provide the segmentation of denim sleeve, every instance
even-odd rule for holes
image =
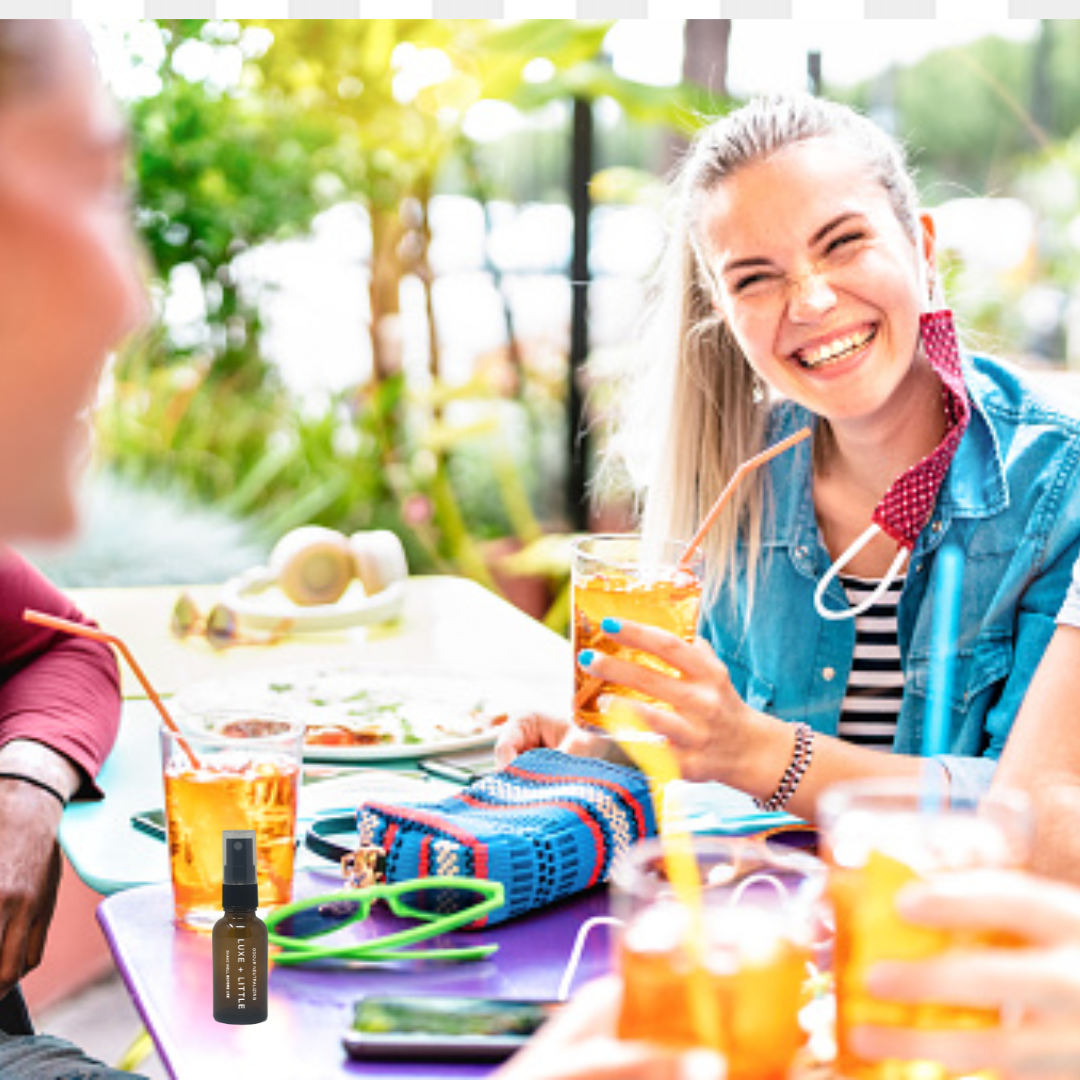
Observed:
[[[1064,602],[1057,616],[1058,623],[1080,628],[1080,559],[1078,559],[1074,566],[1072,579]]]

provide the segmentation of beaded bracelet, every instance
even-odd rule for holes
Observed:
[[[754,803],[761,811],[775,812],[783,810],[794,793],[810,765],[812,759],[814,733],[812,728],[803,722],[795,726],[795,743],[792,758],[773,795],[764,800],[754,798]]]
[[[62,807],[66,809],[68,802],[60,791],[47,782],[32,776],[14,772],[0,771],[0,779],[5,779],[18,780],[33,785],[47,792],[56,798],[60,803]]]

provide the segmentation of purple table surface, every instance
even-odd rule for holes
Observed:
[[[499,952],[486,961],[454,964],[421,963],[334,970],[273,967],[269,977],[268,1021],[251,1027],[219,1024],[212,1017],[211,935],[175,929],[172,921],[173,899],[170,885],[152,885],[117,893],[102,902],[97,913],[121,973],[167,1068],[178,1080],[209,1080],[228,1075],[304,1080],[348,1076],[466,1078],[489,1076],[495,1066],[472,1063],[355,1062],[346,1057],[340,1036],[351,1023],[354,1001],[365,994],[439,994],[551,1000],[555,997],[579,927],[586,919],[607,913],[607,891],[598,888],[555,906],[489,930],[448,935],[442,941],[464,943],[498,941]],[[598,927],[589,937],[574,987],[607,971],[610,965],[611,941],[607,927]],[[297,896],[329,892],[327,879],[298,872]],[[390,916],[372,916],[373,929]],[[243,1072],[224,1069],[243,1064]]]

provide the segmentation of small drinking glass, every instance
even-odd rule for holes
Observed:
[[[633,621],[668,630],[690,643],[696,636],[701,603],[704,561],[698,556],[685,568],[679,564],[687,545],[667,540],[653,553],[638,535],[594,535],[576,540],[572,548],[573,648],[575,658],[582,650],[589,649],[638,663],[670,675],[675,674],[671,668],[651,654],[628,648],[600,629],[604,618]],[[604,732],[599,703],[601,696],[612,695],[666,707],[663,703],[629,688],[595,678],[575,663],[574,723],[593,732]]]
[[[612,870],[612,910],[625,924],[618,949],[618,963],[625,985],[618,1027],[620,1038],[648,1040],[681,1049],[706,1046],[725,1056],[730,1080],[781,1080],[807,1040],[799,1019],[818,930],[816,921],[825,874],[824,864],[811,855],[747,839],[682,835],[666,842],[682,845],[701,882],[699,918],[673,886],[662,841],[653,839],[636,844]]]
[[[989,932],[932,929],[904,921],[896,909],[897,894],[908,884],[944,873],[981,868],[1019,868],[1027,861],[1032,831],[1030,804],[1020,792],[996,792],[992,799],[940,798],[915,780],[876,780],[839,783],[822,794],[818,813],[830,875],[828,890],[835,910],[836,936],[834,969],[836,978],[838,1075],[856,1080],[943,1080],[950,1075],[944,1067],[928,1061],[869,1062],[859,1058],[849,1045],[852,1028],[866,1024],[922,1030],[989,1029],[1001,1024],[998,1010],[953,1007],[935,1003],[913,1004],[875,999],[866,988],[868,969],[881,960],[915,960],[931,958],[951,948],[986,945],[1001,947],[1017,944]]]
[[[177,926],[209,930],[220,916],[222,876],[221,833],[228,829],[255,829],[260,910],[289,902],[292,895],[296,816],[305,724],[264,712],[223,710],[201,715],[179,734],[163,726],[161,733],[168,837]],[[199,766],[194,765],[186,747],[190,748]]]

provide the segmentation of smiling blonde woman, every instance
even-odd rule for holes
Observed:
[[[674,183],[671,240],[657,280],[658,300],[617,440],[641,485],[645,537],[688,539],[742,459],[808,425],[815,435],[754,474],[708,540],[710,594],[694,644],[631,622],[610,628],[620,645],[654,654],[678,673],[670,676],[593,651],[579,658],[591,675],[638,690],[671,706],[670,710],[634,703],[643,720],[670,740],[688,779],[723,781],[774,807],[811,818],[819,791],[835,780],[918,773],[929,671],[931,608],[944,543],[960,548],[965,564],[953,694],[947,705],[947,745],[937,760],[953,791],[976,794],[986,788],[1030,679],[1048,643],[1080,544],[1080,516],[1068,512],[1080,480],[1080,424],[1036,393],[1023,374],[993,359],[961,352],[937,280],[933,219],[922,211],[899,145],[874,124],[846,107],[805,95],[754,100],[700,131]],[[535,719],[506,731],[499,752],[504,760],[536,742],[560,744],[566,726]]]

